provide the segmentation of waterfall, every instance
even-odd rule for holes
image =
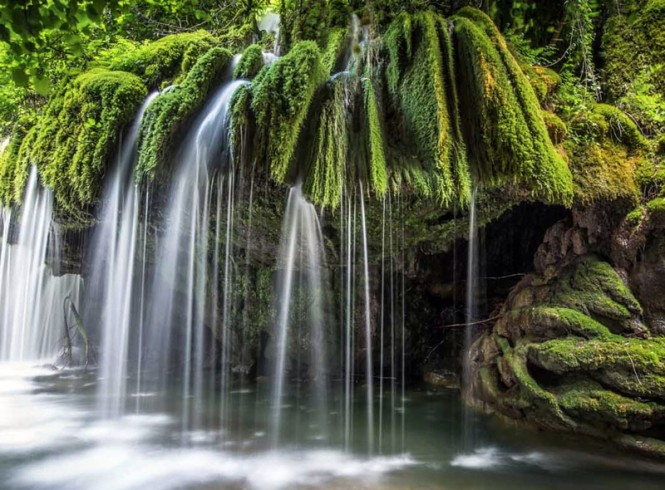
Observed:
[[[314,206],[304,198],[300,184],[290,189],[283,225],[279,251],[279,276],[276,290],[278,295],[276,328],[275,357],[275,383],[272,400],[273,412],[272,426],[274,444],[278,443],[281,430],[282,409],[289,356],[299,356],[300,352],[289,352],[289,346],[299,347],[299,339],[290,339],[290,336],[303,335],[302,331],[292,331],[304,323],[309,325],[310,363],[309,377],[312,381],[313,396],[316,406],[314,423],[318,425],[318,430],[325,434],[325,428],[320,425],[325,421],[327,405],[326,386],[326,337],[324,317],[324,282],[323,278],[324,256],[323,239],[320,224]],[[304,301],[308,304],[306,318],[300,317],[297,304]]]
[[[53,193],[40,185],[36,167],[31,167],[21,209],[2,209],[2,243],[0,253],[0,303],[3,307],[0,317],[0,361],[25,361],[41,359],[54,360],[65,337],[65,322],[73,326],[72,313],[64,304],[68,297],[74,305],[78,305],[81,280],[78,275],[68,274],[59,277],[53,276],[47,259],[59,260],[59,249],[53,227]]]
[[[182,423],[184,429],[200,428],[203,384],[203,373],[208,361],[204,346],[214,341],[204,338],[221,329],[221,379],[223,384],[228,381],[227,369],[230,352],[228,305],[232,270],[233,203],[234,175],[233,163],[228,154],[228,110],[233,93],[247,81],[234,81],[221,86],[206,105],[198,119],[191,127],[177,155],[177,167],[168,196],[168,204],[157,240],[154,270],[148,286],[149,309],[145,323],[144,368],[152,373],[155,389],[163,390],[174,366],[179,367],[183,412]],[[217,294],[208,295],[207,278],[217,273],[219,266],[220,241],[224,242],[223,284],[221,325],[217,324],[216,306]],[[209,263],[209,239],[212,231],[211,222],[215,223],[214,262]],[[219,285],[215,283],[210,286],[214,292]],[[217,213],[211,218],[211,209],[216,209]],[[226,212],[221,209],[225,202]]]
[[[374,426],[373,374],[372,350],[371,302],[370,297],[369,264],[366,218],[363,187],[360,181],[360,195],[361,213],[363,256],[363,262],[364,266],[363,271],[365,326],[364,324],[365,336],[365,347],[366,351],[365,355],[366,367],[367,425],[367,430],[368,450],[370,454],[373,452]]]
[[[137,144],[142,119],[147,107],[159,93],[153,92],[144,101],[133,123],[120,147],[115,165],[103,191],[103,207],[100,217],[100,224],[95,230],[92,240],[91,268],[89,277],[86,304],[101,305],[100,320],[101,335],[98,392],[101,412],[107,417],[119,416],[124,410],[128,364],[128,355],[130,328],[133,323],[133,302],[136,296],[134,274],[136,260],[135,251],[137,240],[140,200],[139,190],[133,180],[137,155]],[[97,314],[88,314],[88,324],[97,319]]]
[[[472,192],[469,207],[469,220],[466,289],[465,331],[462,372],[462,390],[470,389],[471,380],[469,352],[473,338],[473,324],[478,318],[479,276],[479,265],[478,232],[476,200],[477,196],[475,187]],[[472,426],[472,411],[465,403],[463,417],[463,443],[468,447],[473,443]]]
[[[467,353],[472,341],[472,324],[477,320],[478,314],[478,306],[477,301],[479,284],[478,263],[478,232],[476,202],[476,190],[474,189],[472,193],[469,208],[469,221],[468,244],[466,292],[465,331],[465,354],[463,366],[463,383],[464,389],[468,388],[470,380],[469,363],[466,353]]]

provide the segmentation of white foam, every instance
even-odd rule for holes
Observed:
[[[451,466],[476,469],[485,469],[495,467],[501,464],[502,460],[496,448],[481,448],[476,450],[470,454],[464,454],[456,456],[451,462]]]
[[[80,490],[92,488],[99,490],[128,490],[148,488],[163,490],[181,488],[187,485],[216,482],[230,482],[257,489],[276,490],[302,484],[320,483],[334,479],[375,479],[388,472],[398,470],[415,463],[408,455],[359,459],[337,451],[328,450],[314,451],[270,452],[252,455],[237,455],[216,451],[196,449],[160,449],[156,447],[139,445],[105,445],[29,465],[19,470],[15,475],[12,483],[39,488],[53,487]]]

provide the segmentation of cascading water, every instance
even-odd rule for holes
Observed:
[[[37,168],[31,167],[21,210],[2,209],[3,234],[0,255],[0,302],[3,306],[0,318],[0,361],[25,361],[49,358],[53,360],[64,343],[66,325],[73,325],[72,311],[64,303],[71,300],[72,304],[78,305],[81,282],[80,276],[69,274],[58,277],[54,276],[47,262],[51,251],[53,260],[58,260],[58,248],[52,222],[53,210],[52,193],[40,186]]]
[[[92,240],[91,270],[88,283],[86,304],[101,305],[100,324],[102,335],[100,348],[99,371],[100,379],[98,390],[101,412],[107,417],[120,415],[124,410],[128,364],[129,341],[134,309],[138,306],[134,301],[136,297],[134,271],[135,272],[137,235],[139,228],[140,191],[133,181],[134,170],[137,159],[137,144],[142,118],[148,106],[159,93],[155,92],[147,97],[140,109],[120,148],[115,166],[104,188],[103,197],[104,207],[101,212],[100,221]],[[98,315],[89,315],[89,324]]]
[[[232,254],[234,168],[231,159],[225,167],[220,166],[224,151],[228,152],[228,114],[229,104],[236,90],[247,82],[234,81],[221,86],[205,107],[201,115],[188,134],[177,157],[178,165],[169,196],[170,200],[158,241],[153,275],[149,285],[149,309],[146,320],[144,367],[156,376],[156,389],[163,390],[172,365],[177,365],[182,367],[182,382],[183,429],[200,428],[203,384],[202,377],[207,358],[204,348],[204,336],[208,327],[215,331],[221,330],[222,346],[221,356],[222,384],[228,379],[227,372],[229,346],[228,303],[225,298],[232,271]],[[215,224],[215,237],[213,271],[217,272],[221,239],[224,245],[223,283],[221,325],[217,325],[216,315],[211,315],[210,311],[216,311],[216,299],[212,301],[207,293],[207,279],[211,271],[208,259],[211,227],[211,210],[216,202],[217,213]],[[226,212],[220,210],[226,190]],[[178,346],[178,353],[171,350],[174,345]],[[226,215],[226,222],[222,222],[222,214]],[[219,285],[213,283],[212,287],[215,291]]]
[[[298,342],[291,342],[289,337],[294,335],[294,330],[304,324],[309,325],[310,363],[309,377],[312,381],[313,398],[316,402],[315,418],[312,422],[320,432],[320,437],[325,437],[326,431],[325,423],[327,406],[326,367],[326,324],[324,320],[324,281],[323,276],[324,256],[323,239],[320,224],[314,206],[304,198],[300,184],[290,189],[283,225],[279,253],[279,277],[276,290],[278,295],[275,341],[275,383],[272,400],[273,412],[272,426],[274,443],[278,443],[281,430],[282,409],[288,367],[289,355],[299,356],[299,352],[289,352],[289,344],[297,346]],[[306,318],[301,317],[296,304],[303,301],[308,304]]]
[[[462,388],[466,391],[470,386],[471,380],[469,352],[473,338],[473,324],[478,318],[479,271],[478,267],[479,263],[477,211],[476,204],[477,193],[475,187],[472,192],[469,207],[469,219],[467,263],[465,325],[464,354],[462,369]],[[472,437],[472,416],[471,409],[465,404],[463,419],[463,442],[467,447],[473,444]]]

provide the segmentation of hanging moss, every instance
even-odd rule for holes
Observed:
[[[254,78],[264,65],[263,51],[261,46],[257,44],[253,44],[245,50],[239,62],[234,69],[234,77],[237,79],[250,79]]]
[[[79,207],[93,203],[97,198],[110,155],[114,152],[122,128],[132,120],[139,105],[146,95],[146,88],[138,77],[129,73],[96,68],[77,76],[50,101],[38,124],[23,142],[17,164],[25,173],[32,163],[38,166],[45,185],[53,189],[56,200],[61,207],[69,211],[77,211]]]
[[[21,146],[34,124],[33,118],[20,118],[14,125],[12,130],[11,139],[5,148],[0,154],[0,202],[5,206],[10,206],[13,202],[21,203],[23,190],[25,183],[22,176],[27,175],[28,171],[23,171],[19,166],[20,161],[19,156]]]
[[[366,78],[363,83],[363,87],[365,92],[365,111],[367,116],[369,155],[370,153],[369,172],[371,180],[371,187],[378,196],[383,196],[387,190],[387,183],[386,164],[384,152],[384,137],[379,107],[373,85],[370,78]]]
[[[236,161],[240,161],[241,154],[244,149],[243,146],[248,144],[247,138],[243,138],[249,130],[252,119],[251,107],[252,95],[252,91],[251,84],[246,84],[239,87],[234,94],[230,104],[230,113],[229,111],[230,126],[229,130],[230,134],[230,144]]]
[[[325,50],[323,51],[322,60],[323,65],[328,73],[332,73],[336,67],[345,50],[347,39],[347,28],[334,28],[329,30]]]
[[[200,56],[217,44],[216,38],[206,31],[200,31],[169,35],[155,41],[148,42],[135,49],[121,52],[107,63],[109,69],[133,73],[141,77],[148,88],[158,88],[160,82],[166,80],[174,80],[178,75],[187,73],[194,65]]]
[[[464,87],[462,101],[465,111],[467,143],[473,162],[473,167],[479,181],[487,185],[522,182],[528,184],[533,198],[552,203],[570,204],[572,196],[572,177],[564,160],[556,151],[549,138],[542,116],[538,99],[520,67],[507,48],[505,41],[489,18],[477,9],[465,8],[459,11],[455,19],[455,31],[458,49],[460,84]]]
[[[258,144],[268,161],[273,178],[279,182],[284,182],[289,172],[290,165],[303,124],[316,89],[328,77],[321,60],[321,53],[313,41],[304,41],[295,45],[288,54],[278,60],[267,70],[263,70],[256,79],[253,92],[254,96],[252,106],[256,114],[258,131]]]
[[[317,127],[312,148],[311,164],[307,170],[304,183],[306,192],[312,201],[322,206],[334,209],[339,206],[341,195],[347,179],[347,167],[349,136],[347,132],[349,110],[346,101],[346,85],[344,80],[338,79],[327,86],[328,93],[321,106],[317,122]]]
[[[139,157],[137,168],[137,179],[141,179],[145,175],[150,178],[154,177],[156,168],[167,159],[167,154],[174,137],[181,128],[183,123],[195,113],[203,104],[210,93],[220,82],[232,58],[231,52],[222,48],[213,48],[203,55],[187,74],[183,82],[168,92],[162,94],[154,100],[147,110],[144,116],[141,134]]]
[[[417,191],[426,197],[433,194],[443,205],[449,205],[456,201],[467,202],[469,194],[469,182],[463,146],[459,132],[457,109],[457,95],[455,89],[452,62],[452,51],[445,21],[433,12],[423,12],[410,16],[403,13],[393,21],[384,37],[389,55],[387,71],[388,89],[395,99],[407,133],[414,139],[413,143],[422,163],[398,170],[402,174],[398,179],[416,186]]]

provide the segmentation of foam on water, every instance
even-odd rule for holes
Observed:
[[[124,490],[148,488],[164,490],[218,481],[235,483],[254,488],[273,490],[301,485],[321,484],[330,480],[351,478],[355,479],[374,480],[384,474],[415,463],[408,455],[359,459],[338,451],[270,452],[247,456],[203,449],[163,449],[147,445],[106,444],[23,467],[15,475],[11,483],[39,488],[67,488],[73,490],[95,488],[99,490]]]

